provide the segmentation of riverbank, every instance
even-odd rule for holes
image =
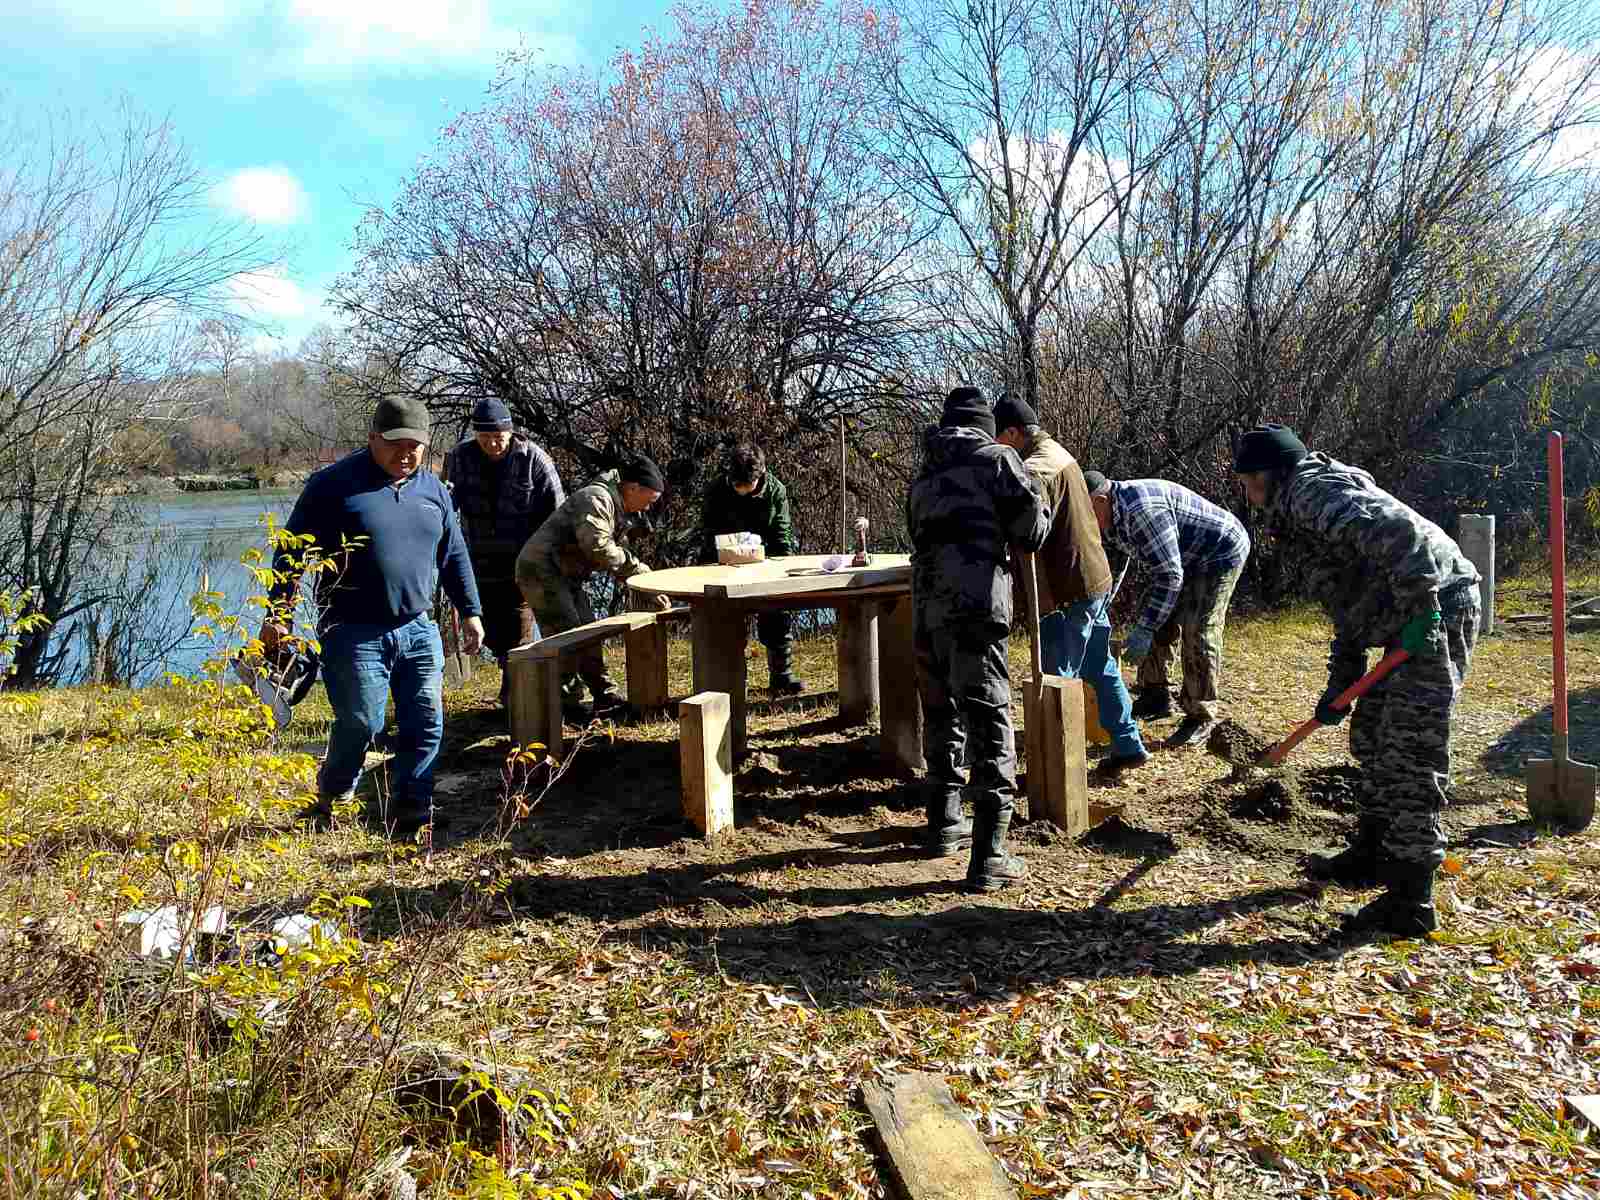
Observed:
[[[171,476],[137,475],[107,486],[102,494],[110,496],[157,496],[188,492],[246,491],[300,488],[315,468],[286,468],[254,474],[188,474]]]

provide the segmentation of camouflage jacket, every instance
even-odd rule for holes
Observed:
[[[1366,649],[1397,643],[1401,627],[1414,616],[1450,604],[1481,576],[1442,529],[1378,487],[1369,473],[1314,452],[1292,469],[1267,502],[1266,515],[1270,530],[1296,538],[1309,557],[1307,586],[1321,601],[1336,630],[1329,656],[1332,681],[1348,685],[1363,672]]]
[[[607,570],[622,581],[645,569],[644,564],[624,545],[626,512],[623,506],[619,473],[613,469],[570,495],[524,545],[517,559],[516,575],[558,575],[571,579],[585,579],[597,570]]]
[[[920,631],[964,624],[1003,637],[1013,617],[1008,544],[1033,553],[1041,548],[1050,529],[1050,515],[1036,482],[1026,471],[1016,453],[975,429],[934,427],[924,436],[925,462],[908,495],[907,516],[912,546],[914,621]]]

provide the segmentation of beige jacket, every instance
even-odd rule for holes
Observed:
[[[517,557],[516,576],[558,575],[570,579],[585,579],[597,570],[606,570],[622,581],[647,568],[623,543],[624,535],[620,533],[625,516],[618,471],[609,471],[570,495],[527,541]]]
[[[1081,468],[1075,459],[1054,439],[1042,432],[1029,440],[1022,450],[1023,465],[1037,481],[1052,515],[1050,534],[1037,556],[1040,612],[1044,614],[1085,599],[1101,596],[1111,588],[1112,576]]]

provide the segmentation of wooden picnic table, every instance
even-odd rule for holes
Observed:
[[[770,609],[832,608],[838,614],[837,654],[841,716],[848,722],[869,723],[876,714],[880,723],[880,745],[893,762],[907,770],[923,769],[921,706],[916,687],[912,627],[911,566],[906,554],[874,554],[866,567],[825,568],[831,556],[805,555],[772,558],[755,564],[678,567],[642,573],[627,580],[629,588],[644,597],[664,596],[690,607],[694,692],[724,692],[729,695],[734,754],[746,750],[746,651],[748,615]]]

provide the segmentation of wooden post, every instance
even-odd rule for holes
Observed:
[[[1016,1200],[1016,1193],[1004,1171],[954,1099],[942,1075],[912,1072],[894,1077],[887,1088],[870,1082],[863,1085],[863,1099],[872,1117],[896,1183],[906,1200]]]
[[[923,714],[918,686],[913,631],[912,597],[907,595],[882,604],[878,623],[879,641],[880,750],[899,770],[914,774],[926,769],[923,749]]]
[[[880,711],[878,622],[877,605],[856,602],[840,604],[837,610],[838,617],[836,649],[841,719],[848,724],[871,723]]]
[[[1082,684],[1080,680],[1048,675],[1043,678],[1037,706],[1039,731],[1038,738],[1030,740],[1030,803],[1032,799],[1031,777],[1035,769],[1031,753],[1041,749],[1043,786],[1039,795],[1045,817],[1075,837],[1089,829],[1086,759],[1084,737]]]
[[[1482,578],[1479,586],[1480,590],[1481,611],[1480,632],[1492,633],[1495,625],[1495,517],[1491,515],[1462,514],[1459,519],[1459,544],[1462,552],[1478,570]]]
[[[747,744],[746,719],[746,636],[748,620],[746,610],[738,605],[708,600],[694,606],[692,616],[694,692],[725,692],[729,697],[732,753],[736,758],[745,752]]]
[[[685,816],[708,838],[733,827],[733,783],[730,696],[721,692],[702,692],[680,701],[680,752],[682,799]]]
[[[507,670],[511,672],[510,721],[512,739],[517,745],[524,746],[539,743],[552,757],[561,758],[564,746],[562,717],[561,676],[558,659],[551,658],[513,657],[508,660]]]
[[[668,703],[667,634],[664,624],[658,622],[628,630],[624,635],[628,698],[630,706],[641,711],[662,707]]]

